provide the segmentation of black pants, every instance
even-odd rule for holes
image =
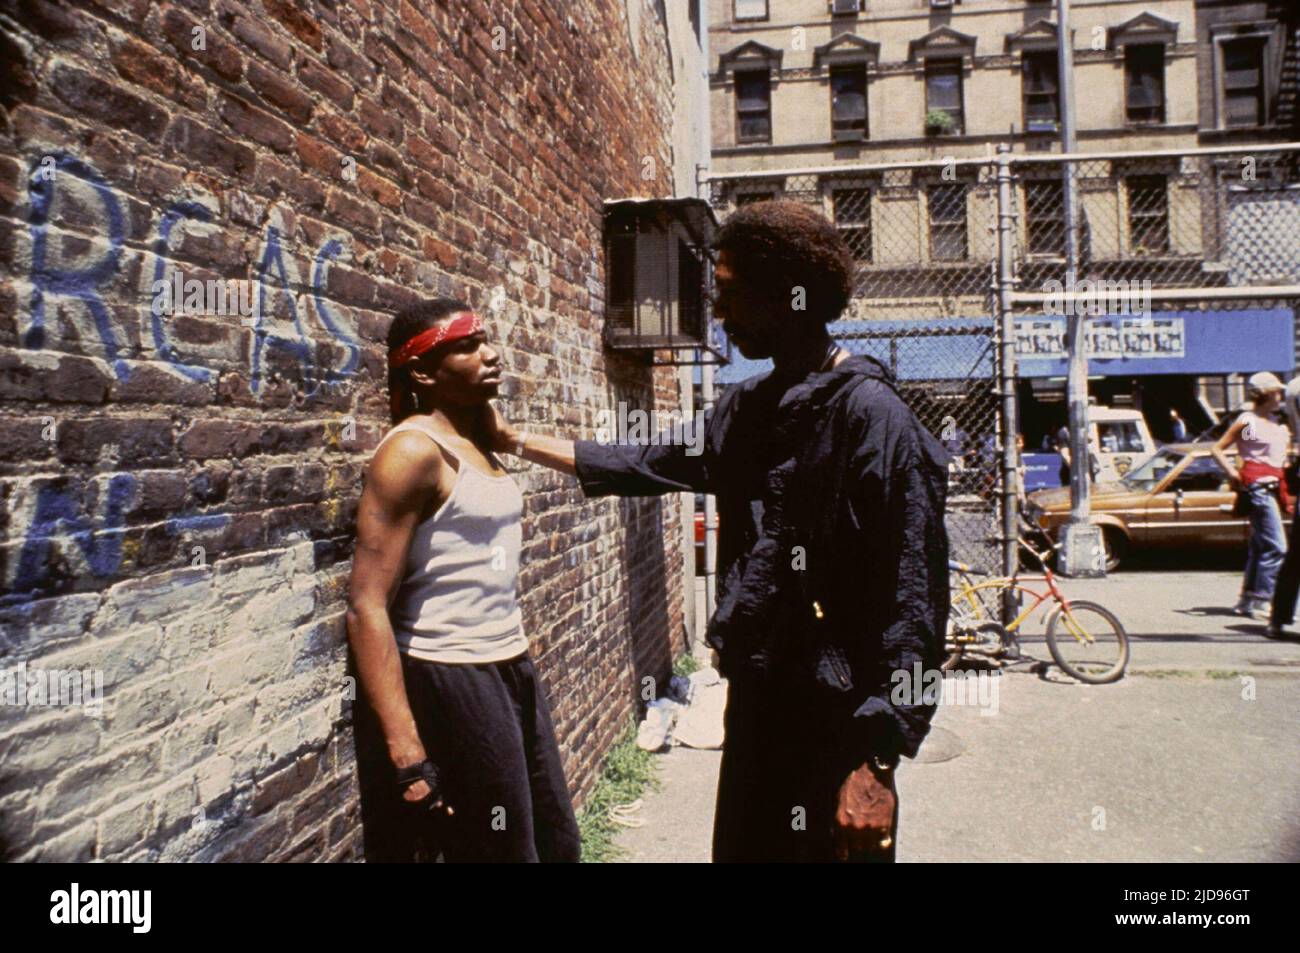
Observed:
[[[1273,597],[1270,622],[1275,625],[1282,626],[1293,624],[1297,597],[1300,592],[1300,503],[1298,505],[1290,527],[1287,551],[1276,581]]]
[[[545,695],[527,654],[503,662],[471,665],[427,662],[402,656],[404,683],[418,730],[429,757],[439,768],[444,796],[456,813],[449,818],[422,810],[404,801],[395,783],[395,772],[374,712],[360,696],[354,708],[365,856],[369,862],[405,862],[434,859],[440,852],[446,862],[578,862],[580,850],[579,836]]]
[[[825,700],[767,682],[746,682],[730,679],[725,717],[725,737],[717,797],[713,843],[714,862],[828,862],[836,860],[833,828],[839,790],[847,775],[860,766],[832,737],[829,729],[839,717]],[[851,857],[853,862],[893,862],[896,849],[898,814],[896,805],[893,820],[895,840],[889,849]]]

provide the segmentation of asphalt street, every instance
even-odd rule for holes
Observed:
[[[1091,686],[1076,683],[1052,667],[1038,626],[1029,626],[1024,660],[984,687],[983,704],[943,704],[917,759],[899,766],[899,861],[1300,861],[1300,640],[1267,641],[1262,624],[1230,614],[1241,580],[1228,559],[1211,571],[1190,571],[1167,565],[1139,565],[1101,580],[1063,580],[1067,596],[1103,603],[1119,616],[1133,640],[1128,676],[1113,685]],[[646,797],[637,815],[643,826],[627,830],[618,840],[630,862],[704,862],[708,860],[719,752],[675,748],[659,757],[661,790]]]

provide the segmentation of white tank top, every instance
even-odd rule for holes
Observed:
[[[399,432],[415,430],[431,438],[456,459],[458,465],[452,493],[433,515],[416,525],[406,561],[404,577],[389,611],[399,650],[412,657],[433,662],[478,664],[515,658],[528,649],[517,599],[517,583],[522,537],[522,494],[510,475],[491,477],[467,463],[423,422],[406,421],[393,428],[380,443]]]
[[[1251,411],[1246,411],[1240,417],[1247,423],[1237,439],[1237,448],[1243,462],[1252,461],[1262,462],[1276,468],[1282,468],[1286,462],[1286,454],[1290,439],[1290,432],[1286,426],[1258,415]]]

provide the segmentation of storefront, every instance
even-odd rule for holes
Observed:
[[[1097,405],[1140,409],[1157,441],[1170,441],[1176,438],[1175,412],[1184,423],[1189,440],[1208,429],[1225,410],[1235,409],[1244,398],[1243,382],[1252,372],[1270,370],[1287,379],[1295,363],[1294,315],[1290,308],[1253,310],[1157,312],[1148,317],[1101,317],[1088,319],[1086,333],[1090,400]],[[1066,388],[1065,317],[1026,318],[1016,322],[1020,422],[1028,450],[1042,450],[1066,420]]]

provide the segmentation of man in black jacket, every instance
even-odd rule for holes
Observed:
[[[691,491],[717,494],[720,515],[718,607],[706,631],[730,685],[713,842],[714,861],[893,860],[898,810],[892,771],[901,755],[915,756],[936,707],[924,698],[898,691],[894,673],[936,669],[941,663],[948,608],[948,543],[944,524],[947,454],[904,404],[887,369],[871,358],[850,355],[831,340],[824,325],[841,314],[851,292],[852,260],[836,229],[814,210],[793,202],[763,202],[735,212],[718,234],[715,312],[738,349],[748,358],[773,358],[774,370],[728,389],[706,421],[703,449],[661,437],[647,446],[611,445],[522,434],[498,418],[496,448],[577,476],[586,495],[647,495]]]

